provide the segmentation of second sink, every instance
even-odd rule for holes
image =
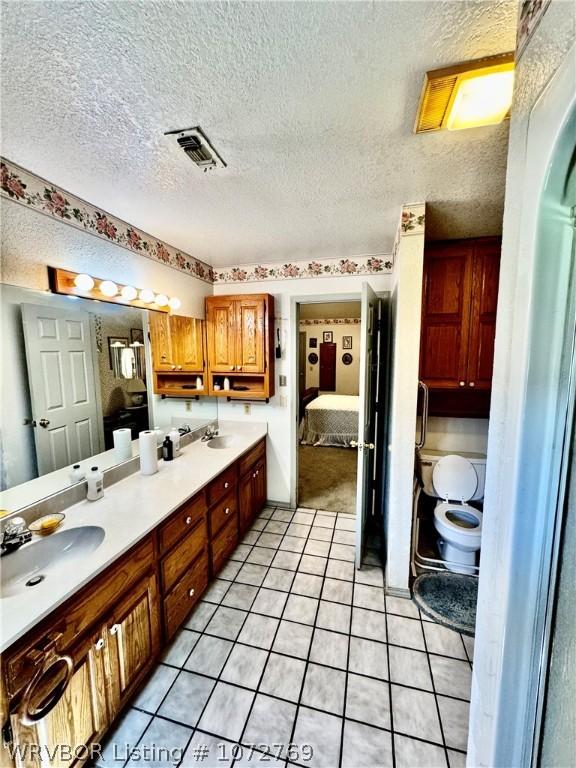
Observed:
[[[231,448],[235,441],[234,436],[228,435],[224,436],[218,436],[213,438],[207,443],[209,448],[220,449]]]

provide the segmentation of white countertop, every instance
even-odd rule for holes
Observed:
[[[96,502],[83,501],[65,510],[66,518],[59,531],[83,525],[99,525],[105,530],[105,539],[94,552],[82,559],[75,560],[73,566],[50,571],[42,583],[25,590],[14,596],[0,598],[0,653],[7,648],[144,537],[173,512],[267,434],[267,424],[220,422],[219,435],[234,435],[234,442],[229,448],[217,449],[208,448],[208,443],[197,441],[183,448],[180,456],[169,463],[159,461],[159,472],[151,476],[142,476],[138,472],[106,489],[104,497]],[[24,546],[31,548],[38,539],[34,537],[32,543]]]

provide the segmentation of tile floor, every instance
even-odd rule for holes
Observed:
[[[354,571],[354,517],[300,508],[296,511],[265,508],[182,629],[145,686],[105,744],[99,766],[247,766],[309,766],[321,768],[393,766],[397,768],[458,768],[465,765],[473,641],[427,620],[410,600],[385,596],[382,571],[375,551],[368,550],[364,569]],[[126,743],[135,751],[127,756]]]

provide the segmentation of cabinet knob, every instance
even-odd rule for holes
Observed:
[[[470,382],[469,385],[470,387],[474,387],[475,386],[475,382]]]
[[[260,475],[259,474],[259,470],[256,470],[256,476]]]
[[[230,366],[230,370],[233,371],[235,370],[235,366]]]
[[[105,643],[104,639],[103,638],[99,638],[96,642],[95,645],[95,649],[98,651],[102,649],[104,647]]]
[[[229,515],[230,511],[230,508],[226,508],[225,510],[225,514],[228,515]]]
[[[186,525],[190,525],[192,521],[192,519],[189,515],[185,520]]]
[[[175,370],[176,368],[176,366],[175,365],[171,365],[171,370]]]
[[[192,589],[190,589],[188,595],[189,593],[189,597],[193,597],[195,593],[195,591],[192,587]]]
[[[229,487],[229,483],[227,480],[224,484],[224,489],[227,489]]]
[[[252,476],[254,479],[256,477],[256,473],[254,472]]]
[[[459,384],[460,387],[464,387],[465,385],[465,381],[460,381]]]
[[[111,635],[116,635],[119,631],[120,629],[120,625],[118,624],[114,624],[110,629],[109,631]]]
[[[238,366],[237,369],[239,371],[243,370],[242,369],[242,366]]]
[[[182,370],[182,366],[180,365],[178,365],[178,370]]]

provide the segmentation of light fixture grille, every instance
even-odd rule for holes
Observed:
[[[416,132],[422,132],[439,130],[442,126],[451,97],[458,79],[457,75],[445,77],[431,80],[427,77],[422,98],[422,105],[417,118]]]
[[[174,135],[179,146],[192,161],[197,166],[205,171],[210,171],[216,168],[226,168],[226,163],[213,146],[206,135],[199,126],[192,128],[166,132],[165,135]]]

